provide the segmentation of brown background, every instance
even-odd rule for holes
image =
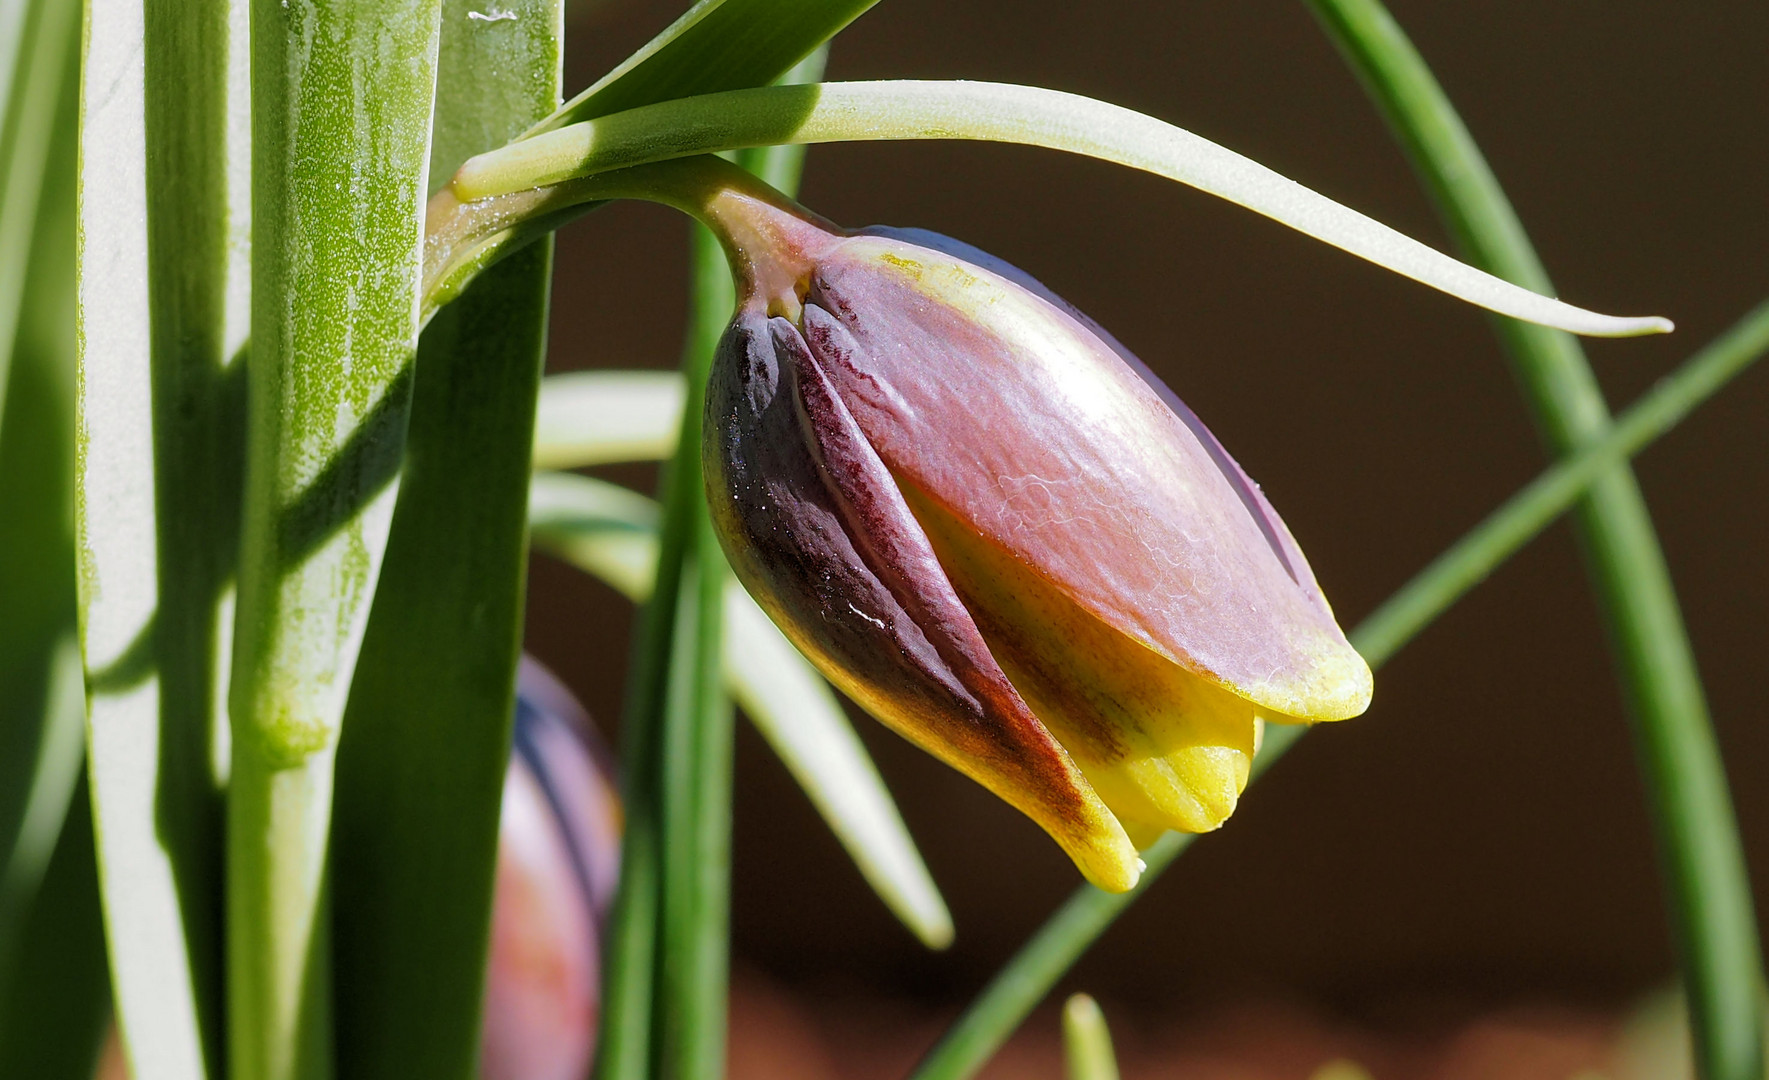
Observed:
[[[1252,792],[1226,830],[1201,842],[1083,963],[1072,982],[1128,1006],[1206,1005],[1244,994],[1273,994],[1361,1015],[1411,1001],[1617,1003],[1665,979],[1671,970],[1664,914],[1623,712],[1570,532],[1562,525],[1530,547],[1388,665],[1365,718],[1316,733]],[[840,223],[920,225],[961,237],[1024,267],[1094,316],[1159,371],[1212,427],[1283,511],[1347,627],[1538,469],[1545,460],[1492,336],[1479,313],[1206,196],[1115,167],[1025,148],[946,143],[819,147],[810,154],[803,200]],[[1609,312],[1674,316],[1675,336],[1588,346],[1613,401],[1624,404],[1769,292],[1768,8],[1751,0],[1695,5],[1600,2],[1396,3],[1394,7],[1480,138],[1568,300]],[[837,41],[831,76],[1010,79],[1098,96],[1180,123],[1436,245],[1445,237],[1379,119],[1302,5],[1293,2],[951,3],[887,0]],[[966,998],[1078,881],[1053,843],[977,788],[862,718],[860,725],[954,911],[958,942],[943,955],[924,953],[871,896],[792,782],[749,729],[739,731],[734,918],[737,966],[798,994],[886,993],[937,1006]],[[1769,371],[1753,371],[1639,461],[1697,645],[1761,897],[1769,895],[1769,733],[1764,721]],[[593,215],[563,236],[555,298],[551,368],[673,366],[682,334],[685,228],[667,210],[624,204]],[[612,727],[624,674],[630,610],[610,591],[537,558],[530,593],[529,642]],[[679,3],[611,0],[573,13],[568,85],[581,87],[668,22]],[[614,478],[648,487],[647,470],[626,468]]]

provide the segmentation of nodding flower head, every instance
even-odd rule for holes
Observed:
[[[591,720],[564,685],[538,663],[524,655],[519,672],[513,745],[504,783],[480,1049],[479,1080],[550,1080],[588,1076],[599,1024],[603,934],[618,876],[621,812],[612,772],[598,744]]]
[[[1195,415],[1109,334],[1023,273],[966,245],[920,230],[841,230],[783,202],[726,192],[708,214],[737,267],[740,306],[718,349],[706,397],[702,459],[713,521],[736,575],[783,630],[831,681],[883,722],[984,785],[1039,823],[1099,887],[1128,890],[1142,870],[1136,850],[1167,829],[1202,833],[1224,823],[1245,785],[1264,722],[1303,723],[1353,717],[1368,707],[1372,673],[1339,628],[1300,550],[1269,502]]]

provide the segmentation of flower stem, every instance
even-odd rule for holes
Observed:
[[[1398,590],[1350,634],[1351,640],[1375,669],[1579,499],[1596,476],[1667,432],[1691,411],[1769,350],[1769,304],[1767,300],[1643,397],[1602,437],[1544,472]],[[912,1080],[961,1080],[976,1073],[1071,966],[1131,903],[1143,894],[1196,837],[1171,831],[1142,853],[1147,869],[1132,892],[1113,894],[1082,885],[998,973],[920,1065]],[[1310,729],[1298,726],[1270,726],[1252,772],[1255,780]]]
[[[1764,1073],[1762,959],[1748,876],[1722,762],[1695,661],[1666,564],[1642,494],[1628,464],[1618,461],[1593,478],[1575,520],[1628,703],[1649,806],[1655,826],[1690,1016],[1697,1070],[1708,1080],[1760,1080]],[[1399,135],[1462,250],[1473,263],[1532,290],[1552,293],[1552,287],[1520,222],[1469,133],[1419,54],[1379,0],[1307,0]],[[1607,406],[1581,346],[1570,335],[1501,319],[1495,324],[1547,442],[1559,454],[1602,440],[1610,426]]]
[[[692,249],[693,313],[683,360],[688,390],[677,456],[671,466],[665,516],[685,523],[675,626],[663,712],[662,806],[663,876],[657,1024],[659,1075],[670,1080],[714,1080],[722,1074],[724,1061],[729,898],[732,708],[722,681],[721,640],[724,559],[708,515],[700,464],[700,415],[708,370],[717,342],[734,303],[731,275],[720,243],[702,227],[694,229]]]
[[[697,217],[691,248],[691,318],[682,363],[686,392],[676,453],[666,468],[660,549],[653,595],[643,608],[643,628],[628,697],[628,826],[596,1076],[600,1080],[718,1080],[724,1069],[727,1013],[733,712],[722,674],[723,599],[729,572],[707,508],[702,475],[699,422],[711,360],[736,302],[733,273],[750,273],[730,235],[735,222],[721,217],[733,202],[777,209],[763,216],[786,224],[809,217],[776,189],[796,189],[803,150],[794,146],[754,152],[734,164],[712,157],[668,163],[660,170],[635,169],[612,179],[618,194],[600,177],[581,183],[591,198],[636,197],[666,203]],[[814,79],[821,74],[825,49],[818,49],[785,78]],[[562,201],[584,205],[585,190],[559,193]],[[462,205],[444,196],[437,204],[452,211]],[[431,235],[446,235],[451,223]]]
[[[1769,349],[1769,303],[1765,301],[1629,408],[1602,438],[1543,472],[1363,620],[1354,636],[1358,649],[1373,666],[1387,660],[1460,597],[1586,493],[1594,478],[1657,439]]]

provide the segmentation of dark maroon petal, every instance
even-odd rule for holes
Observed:
[[[1135,855],[1119,827],[1062,749],[1026,707],[993,659],[888,472],[813,362],[802,338],[789,321],[742,312],[721,344],[708,389],[703,461],[714,522],[737,576],[774,620],[830,679],[885,723],[981,782],[1044,826],[1097,881],[1122,888],[1135,879]]]
[[[1356,714],[1368,699],[1368,670],[1349,648],[1288,533],[1260,494],[1189,410],[1175,409],[1092,326],[1018,282],[936,251],[881,237],[861,236],[840,245],[819,264],[804,304],[805,339],[868,440],[891,471],[911,481],[1111,625],[1274,712],[1317,719]]]

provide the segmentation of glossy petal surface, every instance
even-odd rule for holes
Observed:
[[[1064,847],[1089,879],[1110,890],[1133,885],[1140,867],[1126,835],[1064,750],[1029,710],[995,661],[888,471],[789,321],[745,310],[722,341],[707,394],[705,468],[714,521],[738,578],[788,636],[836,684],[879,719],[975,779],[1038,822]]]
[[[1098,619],[1178,665],[1255,703],[1273,719],[1330,720],[1359,714],[1369,703],[1370,671],[1345,640],[1293,541],[1255,488],[1190,413],[1178,413],[1100,336],[1062,307],[994,272],[929,248],[881,236],[855,236],[824,256],[812,277],[803,315],[804,338],[868,441],[888,467]]]
[[[907,498],[992,651],[1035,714],[1055,734],[1110,809],[1128,826],[1145,826],[1144,835],[1170,829],[1198,833],[1216,829],[1231,815],[1249,776],[1256,733],[1255,705],[1188,671],[1097,618],[927,496],[910,487]]]

